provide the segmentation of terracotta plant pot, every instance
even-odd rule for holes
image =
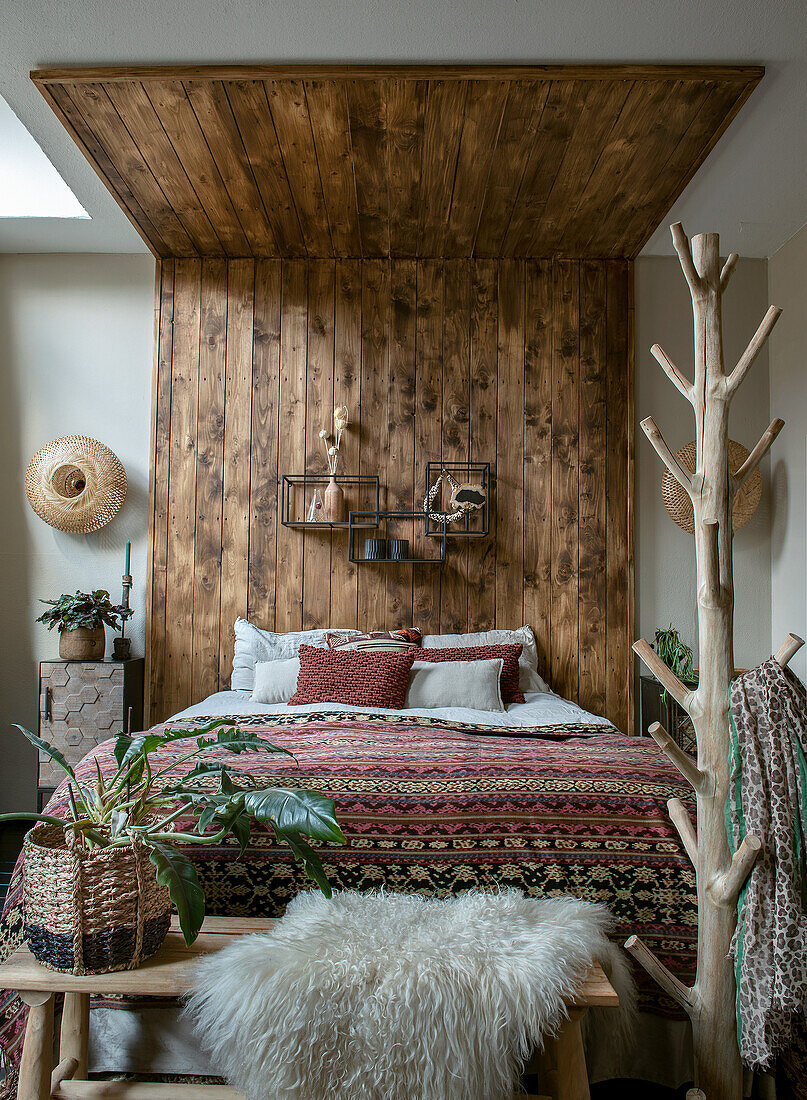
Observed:
[[[343,491],[341,487],[336,481],[334,476],[331,476],[327,487],[324,494],[325,517],[328,522],[335,523],[342,523],[345,519],[345,503]]]
[[[60,630],[59,655],[62,660],[102,660],[105,653],[105,630],[103,625],[93,629],[80,626],[72,631]]]

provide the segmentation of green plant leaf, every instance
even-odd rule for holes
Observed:
[[[39,750],[50,756],[74,782],[78,785],[74,771],[68,763],[66,759],[60,751],[19,724],[15,723],[13,725]]]
[[[245,850],[249,846],[251,835],[251,818],[243,809],[232,822],[230,827],[233,834],[239,845],[239,856],[242,856]]]
[[[345,844],[346,840],[336,820],[334,800],[313,790],[274,787],[267,789],[247,792],[244,796],[244,809],[256,819],[270,825],[279,833],[295,832],[310,836],[316,839]]]
[[[128,821],[129,817],[128,811],[115,810],[111,816],[111,838],[116,839],[121,833]]]
[[[188,946],[194,942],[197,937],[205,916],[205,896],[194,867],[190,860],[170,845],[163,842],[158,842],[144,837],[149,848],[149,857],[157,872],[157,880],[168,888],[170,898],[177,910],[180,925],[185,941]]]
[[[328,879],[318,855],[302,838],[298,833],[292,832],[278,834],[278,838],[286,843],[297,858],[301,861],[306,875],[317,885],[324,896],[330,899],[332,895],[332,889]]]
[[[246,779],[253,783],[257,783],[257,778],[253,774],[233,767],[225,761],[199,761],[192,770],[184,776],[183,783],[196,778],[215,775],[225,771],[230,777],[235,776]]]

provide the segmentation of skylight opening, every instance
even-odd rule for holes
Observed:
[[[86,219],[90,217],[29,132],[4,100],[0,96],[0,218],[77,218]]]

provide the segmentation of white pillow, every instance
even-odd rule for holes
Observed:
[[[519,687],[521,691],[533,691],[550,692],[550,688],[538,671],[537,645],[532,628],[527,624],[515,630],[495,629],[487,631],[463,634],[425,635],[422,639],[422,648],[467,648],[476,646],[521,643],[523,648],[519,661],[520,668]]]
[[[288,659],[256,663],[254,671],[254,686],[251,697],[251,702],[267,704],[288,702],[295,693],[300,669],[299,656]]]
[[[243,618],[238,618],[235,623],[235,642],[231,686],[232,690],[252,691],[254,686],[254,672],[256,663],[284,660],[297,656],[301,644],[307,644],[317,648],[327,648],[324,630],[313,630],[297,632],[277,633],[262,630]],[[356,630],[344,630],[339,632],[352,635],[360,632]]]
[[[415,661],[412,666],[405,707],[412,709],[453,708],[461,707],[484,711],[502,711],[506,709],[502,701],[500,683],[503,659],[492,660],[431,662]]]

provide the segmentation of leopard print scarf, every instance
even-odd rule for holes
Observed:
[[[738,902],[738,924],[732,946],[737,982],[738,1037],[743,1062],[754,1069],[769,1069],[776,1055],[790,1044],[793,1013],[803,1010],[807,996],[807,863],[807,763],[807,693],[802,682],[772,658],[734,680],[731,690],[731,784],[727,810],[727,829],[734,851],[749,831],[762,839],[762,852]]]

